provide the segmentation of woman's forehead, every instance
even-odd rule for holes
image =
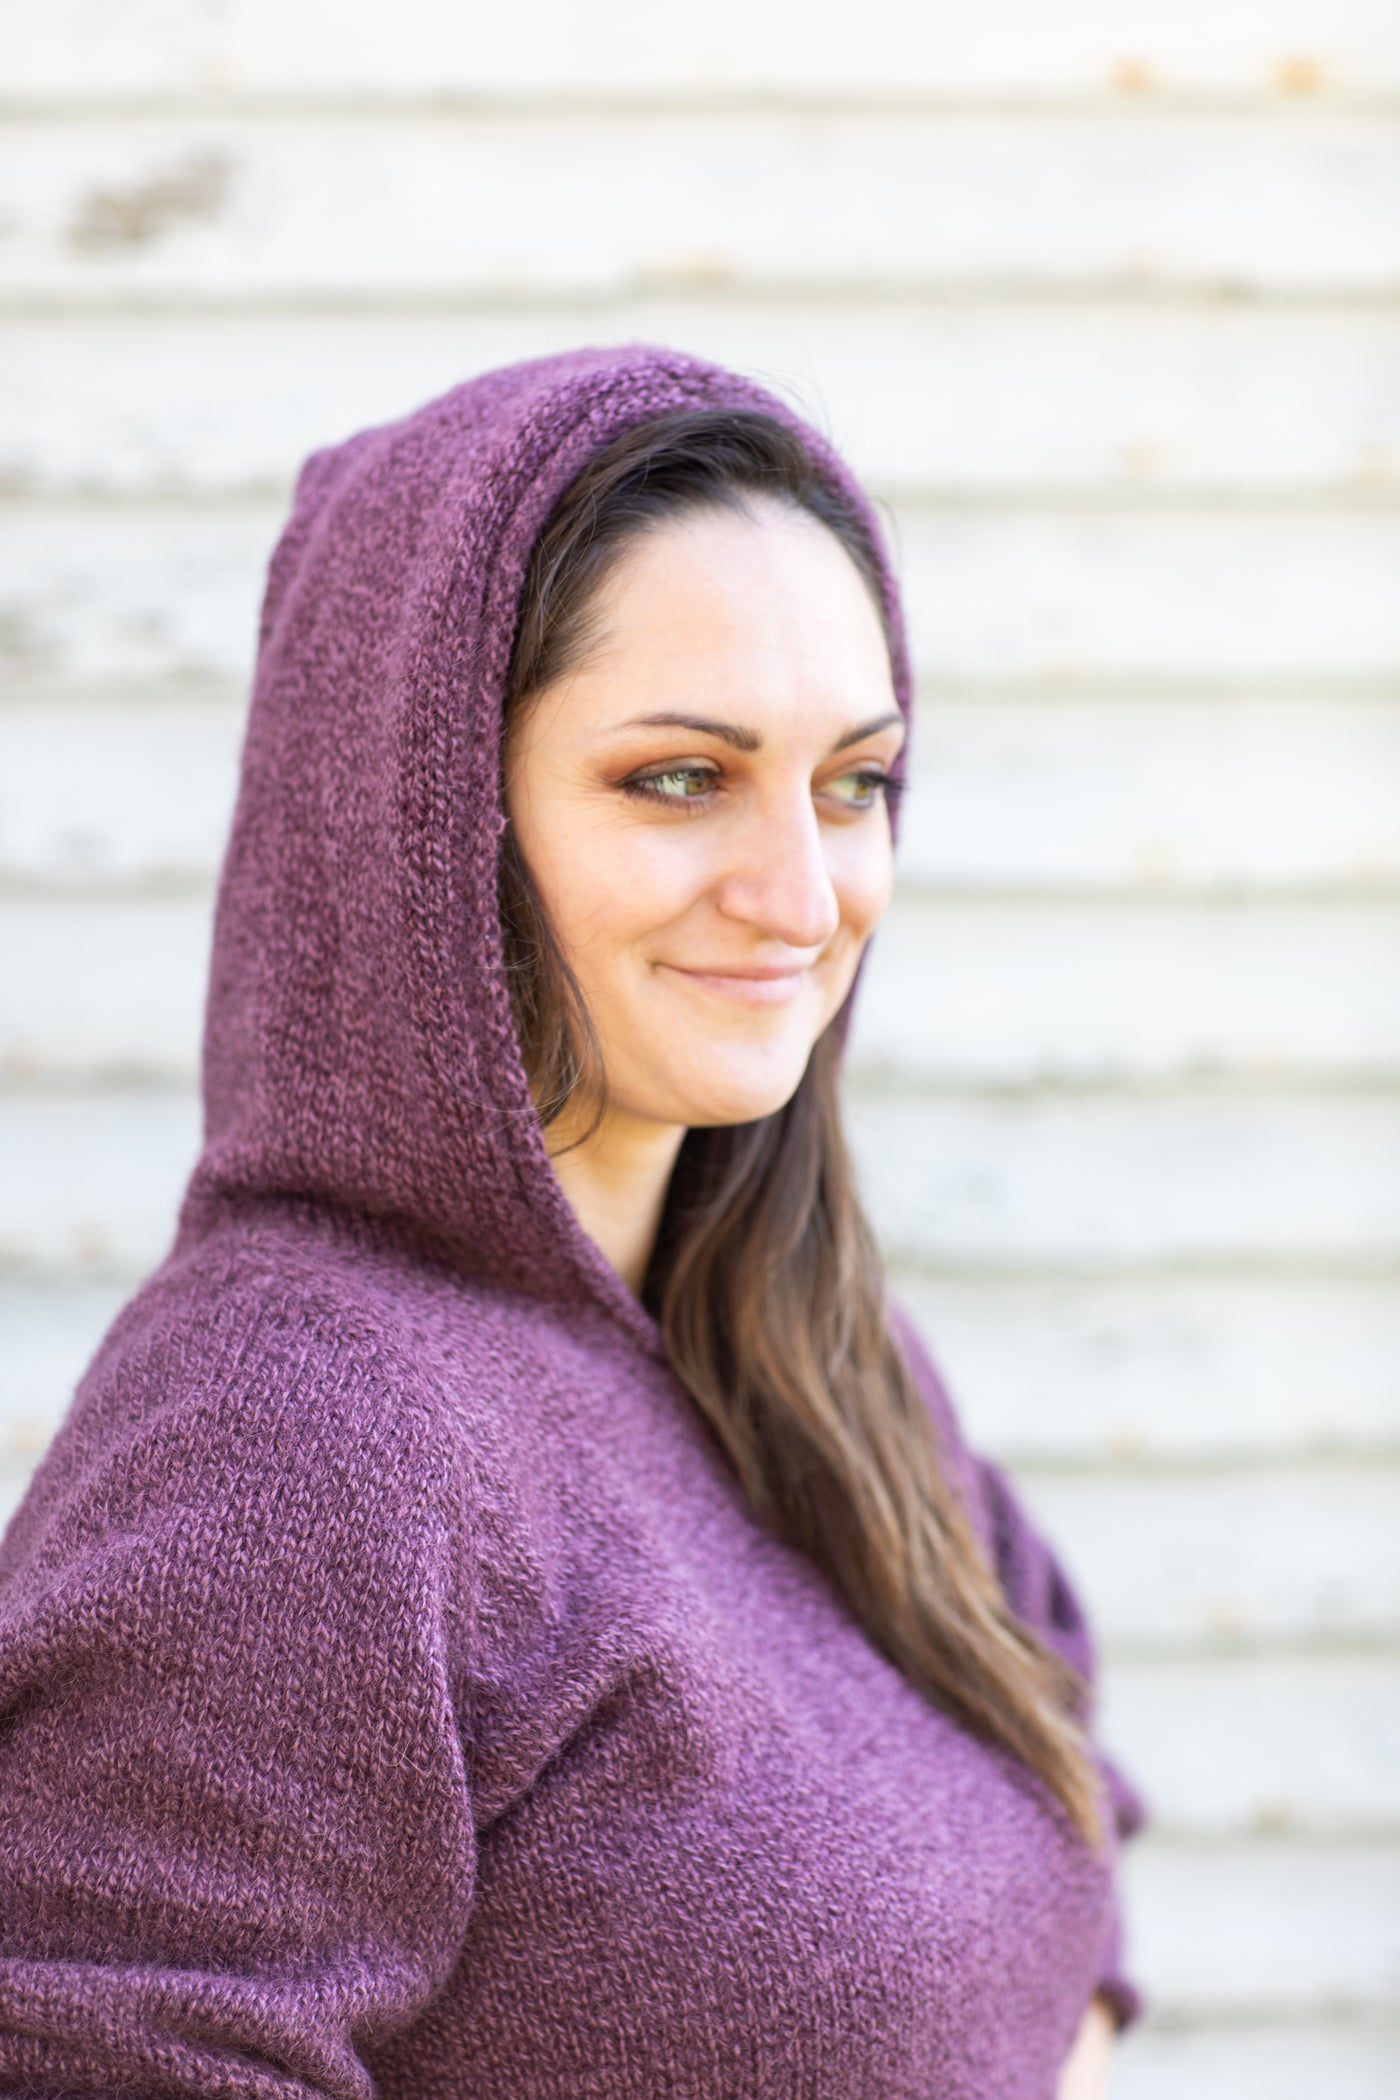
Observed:
[[[772,505],[764,515],[712,512],[682,517],[650,530],[628,548],[600,591],[589,649],[577,667],[579,691],[599,706],[637,686],[657,684],[673,695],[711,690],[717,678],[754,697],[781,700],[798,686],[810,692],[830,691],[835,704],[848,693],[893,690],[884,629],[864,579],[835,535],[807,513]]]

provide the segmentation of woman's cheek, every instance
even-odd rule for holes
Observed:
[[[619,923],[631,924],[638,934],[670,924],[719,883],[723,872],[716,827],[704,820],[679,815],[669,822],[641,827],[616,856],[615,896]]]
[[[872,839],[859,841],[848,855],[842,855],[832,872],[843,921],[861,937],[872,931],[888,907],[893,890],[893,859],[887,828],[883,828],[882,834]]]
[[[552,871],[552,886],[559,908],[555,928],[566,927],[574,944],[627,947],[644,938],[649,929],[673,916],[669,900],[683,887],[675,844],[657,827],[631,823],[616,827],[582,828],[572,841],[567,855],[556,858]]]

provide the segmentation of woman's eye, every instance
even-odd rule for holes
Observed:
[[[625,781],[621,784],[629,795],[680,805],[697,805],[708,798],[721,776],[714,768],[703,766],[682,766]],[[851,810],[862,812],[875,806],[884,794],[890,794],[896,784],[884,773],[853,771],[830,782],[821,792],[833,796]]]
[[[675,802],[698,799],[706,793],[716,776],[712,768],[683,767],[652,775],[625,783],[630,792],[648,794]]]
[[[881,792],[887,784],[886,775],[854,772],[840,777],[831,783],[832,790],[852,807],[863,809],[871,806],[879,799]]]

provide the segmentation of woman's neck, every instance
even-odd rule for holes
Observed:
[[[609,1110],[597,1129],[580,1143],[571,1142],[586,1123],[586,1115],[566,1109],[545,1131],[545,1142],[562,1189],[582,1227],[635,1295],[640,1296],[658,1231],[671,1175],[686,1132],[684,1126],[662,1124]]]

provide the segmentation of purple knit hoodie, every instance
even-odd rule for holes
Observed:
[[[308,461],[270,570],[239,798],[219,891],[204,1041],[205,1140],[169,1255],[113,1321],[0,1547],[0,2093],[364,2100],[1047,2100],[1095,1987],[1129,2020],[1139,2001],[1119,1970],[1113,1851],[1096,1859],[1024,1769],[945,1718],[876,1649],[816,1566],[766,1531],[666,1358],[656,1324],[578,1226],[545,1154],[511,1025],[495,896],[500,706],[524,564],[552,501],[595,450],[629,423],[678,406],[780,404],[745,380],[681,355],[630,346],[498,370]],[[999,1471],[965,1449],[927,1351],[901,1312],[894,1315],[1015,1608],[1087,1671],[1090,1641],[1072,1592]],[[1142,1818],[1130,1786],[1104,1765],[1119,1838]],[[895,686],[908,712],[908,665],[899,640]],[[848,471],[804,429],[832,476]]]

